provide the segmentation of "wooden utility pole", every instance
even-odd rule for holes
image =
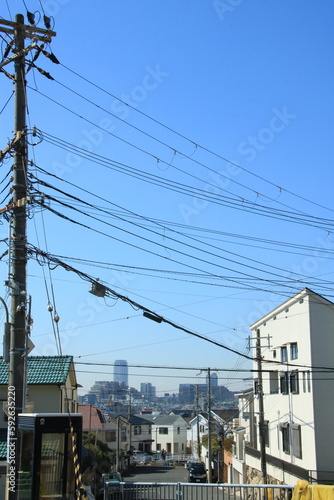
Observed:
[[[208,380],[207,379],[208,384],[208,388],[207,386],[208,392],[208,410],[208,462],[208,483],[212,483],[212,464],[211,466],[212,459],[212,455],[211,434],[211,371],[209,367],[208,369],[208,376],[207,374]]]
[[[200,434],[199,415],[199,391],[198,384],[196,384],[196,411],[197,431],[197,448],[198,458],[199,462],[201,458],[201,449]]]
[[[266,456],[265,433],[264,412],[263,391],[262,368],[261,344],[260,329],[257,329],[256,342],[256,354],[258,373],[258,390],[259,412],[259,437],[260,443],[261,465],[261,476],[262,484],[267,484]]]
[[[19,457],[18,456],[18,414],[24,411],[23,405],[25,388],[24,383],[26,348],[26,307],[27,303],[26,282],[26,206],[25,202],[27,195],[27,146],[25,134],[22,134],[21,140],[14,145],[13,182],[12,187],[14,207],[12,211],[12,219],[10,232],[11,269],[8,285],[11,290],[11,318],[8,389],[8,442],[9,458],[7,469],[8,499],[17,499]],[[14,132],[26,131],[25,58],[24,54],[15,59],[15,87]],[[23,53],[24,45],[24,18],[19,13],[16,17],[15,36],[15,49],[17,54]]]
[[[8,448],[6,498],[12,500],[18,499],[18,487],[19,451],[18,414],[26,411],[24,407],[26,387],[25,371],[27,351],[27,335],[29,331],[29,321],[28,300],[26,288],[26,275],[27,257],[26,246],[27,242],[26,233],[27,173],[26,104],[25,55],[37,47],[37,41],[49,42],[56,33],[24,24],[24,18],[22,14],[17,14],[14,22],[0,19],[0,31],[12,36],[14,41],[13,50],[14,55],[2,62],[1,67],[14,62],[14,76],[8,74],[14,81],[15,100],[14,105],[14,133],[16,138],[12,143],[14,154],[12,182],[12,204],[4,210],[10,209],[11,213],[10,234],[10,261],[9,278],[6,284],[11,292],[10,321],[9,364],[7,403],[8,407],[8,435],[7,442]],[[32,43],[25,49],[25,38],[33,39]]]

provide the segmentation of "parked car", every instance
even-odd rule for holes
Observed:
[[[204,464],[200,462],[196,462],[191,464],[190,465],[190,466],[188,474],[188,482],[197,482],[206,483],[207,481],[207,473]]]
[[[139,463],[144,463],[144,464],[152,461],[152,456],[145,452],[138,450],[134,450],[133,453],[133,458],[134,462]]]
[[[190,468],[192,464],[196,463],[196,462],[192,460],[189,460],[185,463],[184,467],[189,471]]]

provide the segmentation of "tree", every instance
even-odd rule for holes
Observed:
[[[88,433],[83,433],[83,444],[87,451],[88,451],[89,455],[83,459],[83,469],[96,465],[96,468],[100,474],[110,472],[112,463],[113,463],[112,456],[112,451],[108,448],[107,444],[96,438],[95,434],[91,432],[86,432]]]
[[[231,453],[233,441],[233,437],[228,437],[224,436],[224,432],[222,432],[218,434],[216,433],[211,433],[211,445],[212,455],[215,456],[217,455],[219,451],[225,450]],[[201,442],[204,447],[208,449],[208,435],[204,435]]]

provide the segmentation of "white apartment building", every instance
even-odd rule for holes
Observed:
[[[295,485],[299,478],[317,482],[334,482],[334,434],[332,428],[334,409],[334,379],[333,375],[334,331],[334,303],[308,289],[304,289],[300,292],[260,319],[251,326],[252,338],[256,338],[256,331],[260,330],[261,344],[266,452],[267,482]],[[257,374],[254,372],[254,391],[245,391],[239,395],[239,427],[234,431],[235,443],[231,478],[231,482],[244,483],[259,482],[261,468],[259,438],[259,401],[257,391]],[[257,369],[256,362],[253,368]]]

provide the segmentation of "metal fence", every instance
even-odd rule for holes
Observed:
[[[250,485],[204,484],[174,483],[123,482],[117,483],[108,481],[105,485],[104,500],[290,500],[293,490],[293,486],[273,485]]]

